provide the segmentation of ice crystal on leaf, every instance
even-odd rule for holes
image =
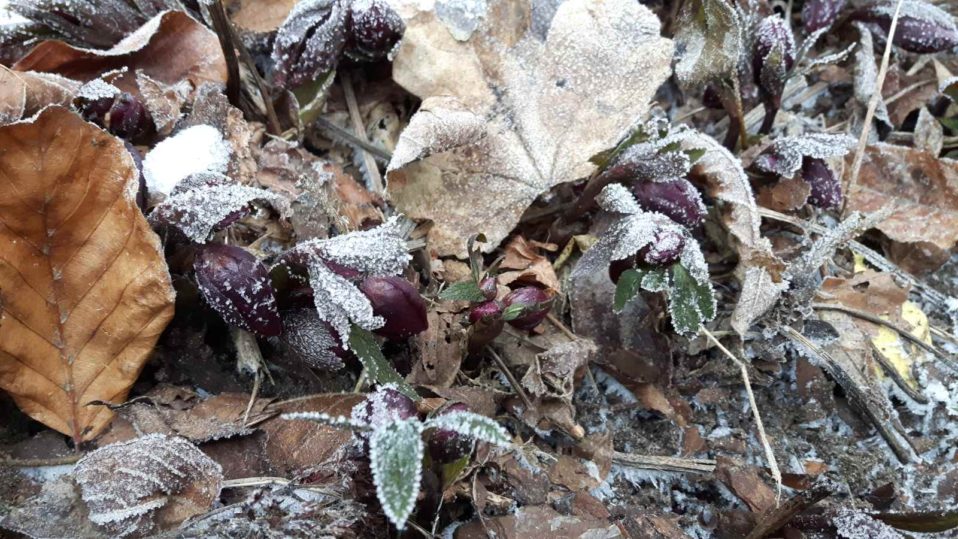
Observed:
[[[185,439],[158,434],[151,434],[134,440],[109,445],[91,452],[78,462],[74,471],[74,476],[81,489],[83,499],[89,509],[89,519],[116,536],[147,535],[154,529],[161,512],[167,508],[182,520],[190,516],[206,512],[218,496],[223,477],[221,467]]]
[[[344,365],[342,359],[339,355],[339,344],[330,326],[319,318],[315,310],[303,308],[285,312],[283,316],[283,330],[282,341],[289,353],[297,359],[313,367],[327,371],[333,371],[341,369]]]
[[[510,438],[507,431],[494,420],[478,414],[463,411],[450,413],[433,417],[426,422],[425,427],[432,428],[452,430],[460,434],[477,440],[500,445],[510,444]]]
[[[839,134],[813,133],[799,136],[785,137],[777,139],[754,161],[755,167],[764,172],[774,174],[788,178],[792,177],[801,169],[804,158],[828,159],[845,155],[855,143],[854,139],[847,135]]]
[[[421,437],[423,425],[417,418],[400,421],[394,421],[374,431],[370,438],[370,460],[377,496],[388,519],[399,529],[403,529],[415,506],[422,474],[422,462],[424,454],[424,445]]]

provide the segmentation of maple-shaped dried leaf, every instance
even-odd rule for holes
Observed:
[[[107,425],[113,414],[107,407],[86,405],[92,401],[123,402],[162,331],[173,315],[173,291],[158,237],[151,231],[135,202],[139,174],[123,143],[64,108],[51,107],[31,121],[0,127],[0,170],[5,179],[0,190],[0,243],[4,254],[0,263],[0,299],[4,308],[0,320],[0,384],[29,416],[79,441],[92,439]]]
[[[760,229],[761,219],[751,186],[740,160],[708,135],[696,132],[683,139],[682,147],[687,150],[704,150],[702,157],[693,165],[692,175],[706,184],[706,191],[723,205],[723,222],[735,239],[733,245],[739,255],[740,260],[736,272],[741,284],[741,294],[733,311],[731,323],[734,330],[742,334],[763,314],[775,304],[787,285],[783,280],[784,263],[773,253],[769,240],[762,236]]]
[[[78,48],[61,41],[51,40],[40,43],[12,67],[16,70],[53,73],[84,82],[97,78],[102,74],[114,70],[126,70],[110,81],[124,91],[137,94],[136,71],[141,71],[153,79],[168,84],[176,84],[185,79],[197,87],[206,82],[225,84],[227,77],[226,63],[216,34],[182,11],[170,11],[155,16],[110,49],[104,50]]]
[[[444,17],[435,10],[420,10],[413,1],[397,8],[407,25],[394,65],[394,79],[425,102],[401,136],[388,168],[389,194],[396,206],[410,217],[434,221],[428,240],[438,254],[466,256],[466,239],[481,231],[489,240],[482,248],[492,250],[510,232],[533,200],[556,185],[590,175],[596,168],[588,159],[615,145],[629,127],[647,113],[649,100],[668,75],[672,49],[671,42],[659,36],[659,21],[646,7],[630,0],[571,0],[558,6],[544,37],[531,28],[531,1],[498,0],[482,4],[472,20],[479,22],[474,32],[462,32],[456,18]]]
[[[82,491],[82,498],[88,507],[90,520],[118,537],[133,536],[146,536],[155,531],[170,528],[192,516],[207,512],[218,498],[223,478],[222,467],[185,439],[158,434],[151,434],[131,441],[109,445],[92,452],[78,462],[74,471],[74,476]]]
[[[212,232],[229,224],[244,215],[247,209],[254,201],[267,202],[283,216],[289,211],[289,203],[285,198],[265,190],[238,184],[227,177],[215,174],[196,174],[185,180],[176,187],[169,197],[155,207],[149,216],[150,224],[176,227],[195,243],[206,243]]]

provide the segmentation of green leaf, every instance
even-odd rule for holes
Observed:
[[[704,322],[712,319],[715,315],[715,301],[711,287],[708,282],[700,283],[680,264],[675,264],[672,268],[672,277],[673,285],[670,296],[670,309],[673,325],[676,331],[681,334],[689,334],[697,332],[700,325]]]
[[[446,301],[461,301],[480,302],[485,300],[485,297],[476,281],[471,280],[454,283],[448,287],[439,294],[440,299]]]
[[[468,437],[478,440],[505,446],[510,443],[510,438],[506,430],[494,420],[478,414],[469,412],[454,412],[430,418],[426,423],[426,428],[437,428],[451,430]]]
[[[645,124],[640,124],[620,142],[616,146],[615,148],[603,151],[591,157],[589,161],[598,167],[600,171],[605,169],[613,160],[617,156],[630,147],[636,144],[647,141],[651,138],[652,134],[645,131]]]
[[[942,532],[958,528],[958,511],[946,511],[915,512],[907,513],[881,513],[870,515],[895,528],[908,531],[930,533]]]
[[[383,355],[375,338],[370,332],[355,325],[352,325],[349,338],[349,347],[357,356],[365,368],[368,379],[377,384],[384,384],[391,383],[396,385],[396,389],[414,400],[422,399],[386,359]]]
[[[627,303],[638,294],[641,286],[644,271],[635,269],[628,269],[621,274],[617,283],[614,295],[613,308],[613,312],[621,312]]]
[[[647,271],[642,279],[641,288],[650,292],[662,292],[668,290],[669,283],[667,271],[664,269],[656,269]]]
[[[378,498],[387,517],[398,529],[402,530],[414,509],[420,486],[424,448],[422,440],[422,423],[417,419],[409,419],[389,423],[375,430],[370,437],[370,464]]]
[[[684,151],[688,157],[691,163],[696,163],[706,153],[706,149],[693,149]]]
[[[939,122],[946,128],[954,132],[958,132],[958,117],[950,117],[948,118],[938,118]]]
[[[526,309],[523,305],[517,304],[513,304],[503,309],[502,316],[503,320],[508,321],[513,320],[523,315]]]

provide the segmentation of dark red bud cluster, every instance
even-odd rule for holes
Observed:
[[[435,462],[444,464],[456,461],[469,455],[472,451],[473,441],[468,437],[449,429],[436,429],[429,438],[428,447],[430,458]],[[453,403],[435,413],[437,416],[470,411],[469,407],[462,403]]]
[[[788,72],[792,69],[795,59],[796,49],[791,30],[783,19],[777,16],[771,16],[762,20],[757,29],[752,52],[752,62],[753,80],[759,91],[759,96],[766,105],[766,114],[773,117],[780,106]]]
[[[802,9],[802,14],[803,26],[806,32],[810,34],[823,28],[830,27],[837,19],[839,14],[846,4],[846,0],[806,0]]]
[[[403,278],[394,276],[372,276],[365,279],[360,283],[359,288],[372,304],[374,314],[385,319],[385,325],[375,330],[376,333],[390,340],[397,340],[404,339],[428,329],[427,311],[425,303],[418,291],[413,285]]]
[[[704,220],[706,214],[706,210],[700,194],[691,183],[684,179],[677,179],[669,181],[637,181],[632,183],[631,190],[639,204],[646,211],[657,212],[690,229],[700,226]]]
[[[933,53],[944,52],[958,47],[958,26],[952,16],[933,5],[913,0],[903,4],[892,43],[907,51],[917,53]],[[872,33],[881,39],[886,39],[895,10],[895,2],[880,2],[861,8],[851,15],[852,20],[864,23]]]
[[[810,157],[804,157],[802,163],[801,175],[810,188],[808,202],[815,206],[825,209],[836,209],[840,207],[842,200],[842,187],[840,181],[824,160]]]
[[[198,248],[194,262],[194,272],[200,292],[209,305],[229,324],[265,337],[280,336],[283,327],[267,268],[252,254],[240,247],[220,244],[205,244]]]
[[[137,140],[151,133],[155,128],[151,115],[141,100],[132,94],[126,92],[122,92],[110,97],[89,98],[81,97],[75,98],[74,105],[85,120],[97,124],[116,136],[128,140]]]
[[[511,291],[503,300],[506,312],[518,313],[507,320],[509,324],[518,329],[525,330],[532,330],[546,318],[552,306],[553,296],[546,291],[536,286],[527,286]]]

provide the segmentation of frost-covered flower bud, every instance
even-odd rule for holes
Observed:
[[[396,421],[414,418],[418,416],[418,411],[414,401],[393,387],[383,387],[370,394],[364,402],[359,404],[353,409],[352,418],[371,427],[375,427]]]
[[[403,278],[394,276],[373,276],[363,280],[359,287],[369,300],[373,307],[374,314],[381,317],[385,320],[384,326],[375,330],[376,333],[388,339],[403,339],[426,330],[428,326],[426,305],[419,293],[413,285]]]
[[[918,53],[933,53],[946,51],[958,46],[958,27],[953,16],[937,7],[921,0],[903,0],[893,43],[906,51]],[[853,13],[852,20],[863,22],[873,34],[882,39],[886,39],[896,7],[896,1],[885,1],[867,6]]]
[[[668,228],[660,228],[655,234],[653,241],[639,250],[636,256],[640,263],[653,267],[668,267],[678,261],[685,246],[685,238],[679,231]]]
[[[802,14],[803,26],[806,32],[810,34],[818,30],[831,26],[837,18],[840,12],[846,4],[846,0],[806,0],[802,9]]]
[[[479,282],[479,287],[484,297],[488,300],[492,300],[496,298],[498,294],[498,289],[495,277],[486,277]]]
[[[444,464],[456,461],[470,454],[473,446],[472,440],[468,437],[449,429],[436,429],[431,434],[428,444],[429,455],[433,461]],[[462,403],[453,403],[435,413],[438,416],[461,412],[470,412],[469,406]]]
[[[97,124],[118,137],[129,140],[135,140],[151,132],[154,128],[152,117],[141,100],[132,94],[125,92],[121,92],[112,96],[89,97],[82,94],[74,100],[74,104],[85,120]]]
[[[351,4],[347,24],[347,36],[346,53],[354,58],[372,60],[385,58],[401,39],[404,32],[405,26],[401,18],[388,4],[385,0],[354,0]]]
[[[644,210],[661,213],[667,216],[677,223],[689,228],[698,227],[704,221],[706,210],[700,194],[692,184],[684,179],[663,182],[645,181],[632,182],[631,190],[639,204]]]
[[[805,157],[802,163],[801,176],[810,187],[808,202],[823,209],[834,209],[839,207],[842,201],[842,190],[841,183],[824,160],[811,157]]]
[[[315,308],[310,307],[287,310],[282,313],[283,327],[283,333],[279,340],[290,358],[304,363],[315,368],[327,371],[335,371],[341,369],[344,365],[343,359],[347,356],[347,352],[342,348],[341,339],[329,323],[319,318]]]
[[[780,104],[781,98],[784,88],[787,73],[794,65],[796,50],[792,32],[784,20],[777,16],[771,16],[762,20],[756,32],[752,54],[752,65],[754,81],[764,94],[764,98],[771,102],[777,108]]]
[[[282,333],[282,325],[267,268],[253,255],[241,247],[219,244],[206,244],[198,248],[194,262],[195,275],[201,294],[214,310],[229,324],[266,337],[277,336]]]
[[[496,338],[502,332],[505,322],[502,315],[503,307],[501,303],[495,300],[490,300],[474,307],[469,313],[468,319],[470,323],[470,328],[468,346],[470,352],[477,352]]]
[[[273,81],[277,86],[288,89],[296,87],[313,80],[337,67],[346,43],[346,22],[350,3],[337,0],[328,1],[305,1],[297,3],[277,31],[271,55],[273,62]]]
[[[552,296],[544,290],[534,286],[526,286],[510,292],[503,300],[505,307],[504,315],[510,325],[523,330],[530,330],[536,327],[548,314],[552,305]]]

